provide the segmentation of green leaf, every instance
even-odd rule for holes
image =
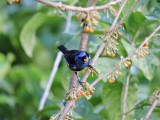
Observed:
[[[100,70],[100,74],[99,75],[103,74],[110,70],[112,67],[113,69],[113,66],[117,63],[119,59],[113,58],[115,59],[111,58],[105,57],[102,57],[98,58],[98,60],[95,65],[95,69],[96,68]],[[106,81],[105,79],[104,81]]]
[[[4,94],[1,94],[0,97],[0,104],[9,104],[10,106],[14,106],[16,102],[16,98],[12,96],[8,96]]]
[[[128,32],[131,36],[131,39],[134,41],[140,41],[144,40],[145,37],[149,34],[150,30],[149,31],[147,27],[151,24],[158,22],[160,21],[157,20],[147,19],[147,17],[146,17],[140,12],[135,12],[131,14],[129,18],[126,22],[126,27]]]
[[[37,30],[40,26],[41,25],[48,19],[47,15],[46,15],[42,13],[38,13],[34,15],[25,25],[22,30],[20,34],[20,41],[25,52],[29,57],[32,57],[32,54],[34,46],[36,42],[36,32]]]
[[[0,69],[1,67],[0,72],[0,78],[2,78],[8,73],[11,68],[11,64],[14,60],[15,59],[13,54],[12,53],[8,53],[7,56],[6,56],[1,53],[0,54]]]
[[[75,104],[77,104],[75,110],[77,113],[84,117],[88,116],[89,113],[93,112],[93,110],[92,106],[89,102],[85,100],[80,100],[82,101],[79,101]]]
[[[156,65],[154,66],[159,66],[160,64],[160,62],[158,58],[157,59],[157,55],[156,57],[151,51],[148,57],[147,56],[147,61],[151,64]]]
[[[121,117],[121,111],[122,107],[121,105],[122,97],[124,94],[124,90],[123,90],[124,85],[123,84],[116,81],[114,84],[112,84],[106,83],[104,86],[102,96],[102,101],[105,107],[107,116],[109,120],[119,120]],[[137,78],[134,77],[130,79],[129,87],[128,92],[126,103],[126,111],[128,111],[133,108],[136,102],[137,90],[137,83],[136,85]],[[131,114],[126,117],[126,120],[131,120],[131,119],[133,116],[133,114]],[[116,112],[116,116],[115,114]]]
[[[121,40],[122,43],[128,54],[128,55],[132,55],[135,50],[136,50],[135,47],[132,46],[124,40]]]
[[[54,105],[48,106],[44,108],[40,111],[38,112],[36,116],[38,117],[42,115],[46,112],[53,110],[56,112],[60,110],[60,107],[56,104],[52,104]]]
[[[102,120],[102,117],[100,115],[93,112],[93,106],[90,104],[91,103],[85,100],[79,100],[81,101],[77,101],[76,106],[77,107],[73,110],[84,118],[84,120]]]
[[[121,117],[121,95],[122,87],[123,87],[122,83],[116,82],[113,84],[106,83],[104,86],[102,96],[102,101],[104,105],[108,116],[108,120],[119,120]]]
[[[148,63],[146,58],[142,58],[138,59],[132,59],[134,65],[136,65],[143,73],[145,77],[149,80],[151,80],[153,77],[153,71],[150,67],[149,63]]]

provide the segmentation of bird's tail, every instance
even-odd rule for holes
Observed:
[[[58,45],[58,48],[63,54],[67,52],[68,50],[64,45],[60,45],[59,47]]]

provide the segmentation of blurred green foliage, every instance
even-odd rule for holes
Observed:
[[[68,69],[64,59],[62,61],[60,65],[53,84],[50,93],[46,102],[45,107],[42,111],[38,112],[39,103],[52,68],[52,66],[57,54],[57,45],[64,44],[70,49],[78,49],[80,41],[81,33],[82,29],[79,22],[76,21],[75,17],[76,13],[75,12],[72,18],[71,25],[69,32],[64,32],[66,24],[66,19],[68,15],[68,12],[61,11],[39,3],[33,0],[23,0],[18,4],[7,5],[5,0],[1,0],[0,3],[0,120],[17,120],[40,119],[46,120],[53,114],[55,114],[59,111],[65,97],[65,94],[68,88],[72,72]],[[113,67],[116,62],[118,62],[121,55],[126,56],[130,55],[135,49],[160,23],[160,0],[140,0],[140,1],[130,15],[125,19],[124,23],[125,29],[120,29],[122,36],[118,39],[119,45],[120,43],[118,54],[114,59],[107,56],[101,56],[96,64],[97,67],[104,73]],[[129,92],[127,100],[127,111],[128,111],[137,105],[135,104],[142,103],[134,110],[128,114],[126,120],[130,120],[134,119],[139,120],[146,114],[150,104],[142,104],[144,100],[146,102],[153,91],[160,86],[160,42],[158,37],[154,37],[149,44],[149,50],[150,54],[146,57],[141,59],[133,60],[133,64],[130,70],[131,74],[131,78],[129,88]],[[74,117],[78,120],[119,120],[121,116],[121,102],[123,91],[124,83],[126,79],[126,70],[122,69],[122,76],[118,78],[114,84],[107,83],[106,78],[95,86],[96,90],[89,102],[84,98],[80,99],[76,104],[76,108],[74,110]],[[88,46],[88,51],[93,58],[97,48],[102,42],[99,38],[99,34],[102,34],[101,30],[107,29],[113,21],[114,16],[109,12],[100,11],[101,18],[99,20],[99,24],[93,34],[90,34]],[[150,120],[158,120],[160,116],[160,106],[157,107],[151,116]],[[136,0],[131,0],[124,9],[122,17],[128,9],[134,4]],[[86,6],[87,0],[82,0],[77,2],[76,6]],[[108,0],[99,0],[97,5],[105,4]],[[73,1],[69,0],[62,0],[66,4],[73,4]],[[89,76],[88,82],[95,80],[97,76],[93,77]],[[119,9],[119,5],[115,5],[115,9]],[[83,76],[80,72],[81,78]]]

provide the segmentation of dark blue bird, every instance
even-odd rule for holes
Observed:
[[[58,49],[63,53],[66,60],[68,64],[68,66],[71,70],[75,72],[77,71],[81,71],[83,68],[88,67],[89,67],[90,58],[89,54],[84,51],[74,50],[68,50],[64,45],[60,45],[59,47],[58,45]]]
[[[59,47],[58,45],[58,49],[63,53],[66,60],[68,64],[68,66],[70,69],[71,70],[75,73],[77,77],[80,84],[82,85],[82,83],[79,79],[77,73],[77,71],[80,71],[86,67],[90,67],[88,68],[92,69],[90,68],[94,69],[93,68],[90,64],[89,66],[90,58],[90,57],[88,53],[84,51],[76,50],[68,50],[64,45],[60,45]]]

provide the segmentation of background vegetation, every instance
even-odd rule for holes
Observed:
[[[5,0],[1,0],[0,3],[0,120],[10,120],[49,119],[51,115],[57,113],[62,105],[65,98],[65,94],[68,89],[72,73],[68,68],[64,58],[61,61],[44,108],[42,111],[38,112],[38,107],[55,59],[58,51],[57,46],[64,43],[69,49],[79,49],[80,43],[82,28],[76,18],[76,12],[73,12],[73,16],[71,20],[71,25],[68,32],[64,32],[66,25],[66,19],[69,13],[69,12],[58,9],[54,9],[48,6],[33,0],[23,0],[18,4],[7,5]],[[120,55],[125,57],[131,54],[143,41],[160,23],[160,0],[140,0],[136,6],[127,17],[124,22],[124,29],[120,28],[122,35],[117,41],[120,45],[118,48],[118,53],[114,58],[101,55],[96,63],[96,67],[101,70],[101,74],[105,73],[112,68],[120,59]],[[134,119],[139,120],[144,117],[151,104],[149,98],[152,94],[160,85],[160,38],[156,36],[149,43],[149,55],[143,58],[138,59],[130,68],[131,77],[129,87],[129,91],[127,99],[127,111],[137,106],[132,112],[128,113],[126,119],[130,120]],[[75,119],[94,120],[121,120],[121,101],[126,78],[127,69],[122,69],[122,76],[118,77],[114,83],[107,82],[107,77],[94,86],[96,89],[92,97],[89,101],[83,97],[77,101],[73,114]],[[87,51],[92,57],[95,55],[97,48],[103,41],[99,37],[103,30],[108,30],[114,19],[114,15],[109,11],[99,11],[101,17],[94,33],[90,33]],[[72,5],[85,7],[87,3],[87,0],[81,0],[76,2],[71,0],[62,0],[63,3]],[[158,120],[160,117],[160,106],[158,105],[154,110],[149,120]],[[130,0],[122,12],[120,19],[124,14],[137,0]],[[94,77],[89,76],[87,81],[91,83],[98,77],[95,74]],[[108,0],[98,0],[97,5],[105,4]],[[121,6],[118,4],[113,7],[117,10]],[[82,77],[83,73],[80,73],[80,77]]]

